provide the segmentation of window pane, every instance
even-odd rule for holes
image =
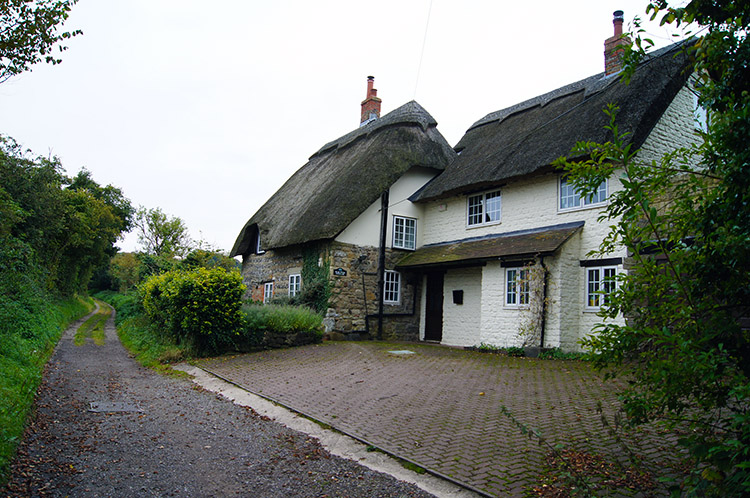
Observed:
[[[586,198],[586,204],[590,204],[601,203],[605,202],[607,197],[607,183],[605,179],[598,187],[596,192],[592,195]]]
[[[400,301],[400,275],[398,272],[387,270],[384,276],[384,283],[383,296],[384,302],[397,303]]]
[[[560,181],[560,209],[565,209],[580,206],[580,197],[571,183],[570,184],[564,176]]]
[[[616,268],[603,268],[604,275],[604,279],[602,284],[603,298],[603,303],[608,305],[610,301],[609,294],[615,290],[616,284]]]
[[[497,192],[487,193],[485,199],[485,222],[494,222],[500,220],[501,208],[501,198],[500,193],[498,190]]]
[[[397,215],[394,219],[393,247],[407,249],[416,249],[416,219],[398,217]]]
[[[472,225],[481,224],[483,219],[482,206],[482,195],[478,195],[469,197],[468,204],[468,225]]]
[[[530,294],[529,269],[522,269],[519,273],[518,291],[519,303],[521,305],[528,305],[530,301]]]
[[[506,304],[513,305],[517,303],[516,286],[517,270],[513,269],[509,269],[506,273],[507,277],[506,282]]]
[[[411,249],[416,249],[416,219],[404,219],[405,224],[404,233],[404,248]]]
[[[597,267],[597,269],[589,269],[588,272],[587,305],[590,307],[595,307],[600,305],[600,296],[599,292],[600,284],[600,271]]]

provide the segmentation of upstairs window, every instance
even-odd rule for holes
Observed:
[[[528,268],[508,268],[506,271],[506,305],[513,307],[521,307],[528,306],[530,301],[530,285],[529,278],[530,276]]]
[[[467,226],[478,226],[496,223],[500,222],[501,210],[501,195],[499,190],[495,191],[476,195],[468,196],[467,219]]]
[[[289,297],[295,297],[300,293],[301,289],[301,274],[289,274]]]
[[[616,281],[617,267],[612,266],[610,267],[589,267],[585,269],[587,273],[586,304],[587,308],[598,308],[609,304],[610,300],[609,295],[616,289]]]
[[[387,270],[385,272],[384,278],[383,301],[388,304],[400,304],[400,273],[395,271]]]
[[[605,203],[607,199],[607,180],[603,181],[598,187],[595,193],[588,197],[582,198],[572,183],[563,175],[560,179],[560,210],[574,209],[588,206],[599,205]]]
[[[398,216],[394,216],[393,227],[393,248],[415,250],[416,248],[416,226],[417,220],[413,218],[409,218]]]

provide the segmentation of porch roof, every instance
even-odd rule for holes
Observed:
[[[436,244],[427,245],[407,255],[396,264],[396,269],[415,270],[451,266],[463,266],[482,263],[490,260],[503,259],[516,260],[526,257],[530,258],[552,254],[579,229],[585,225],[583,221],[569,223],[464,239]]]

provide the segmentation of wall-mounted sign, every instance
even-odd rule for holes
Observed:
[[[345,269],[341,268],[337,268],[333,270],[333,274],[336,276],[345,276],[347,275],[347,271]]]

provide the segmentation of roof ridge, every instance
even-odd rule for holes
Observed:
[[[437,122],[417,101],[411,100],[383,116],[368,123],[332,141],[327,143],[311,156],[310,159],[318,155],[326,152],[332,149],[344,147],[356,140],[386,127],[402,124],[419,124],[425,132],[431,126],[436,126]]]
[[[488,114],[470,126],[467,132],[479,127],[494,122],[500,122],[512,115],[529,109],[538,105],[543,106],[556,99],[579,91],[584,90],[584,100],[597,93],[619,80],[620,72],[609,75],[601,72],[588,77],[566,85],[497,111]],[[639,67],[683,46],[691,39],[687,39],[661,48],[651,53],[646,54],[643,60],[639,63]]]

